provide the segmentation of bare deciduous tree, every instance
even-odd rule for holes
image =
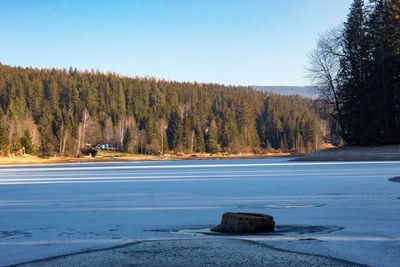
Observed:
[[[86,135],[88,128],[90,124],[90,116],[89,111],[85,108],[84,112],[83,113],[81,122],[79,124],[78,128],[78,132],[77,149],[76,156],[78,156],[82,147],[82,144],[84,147],[86,140]]]
[[[116,129],[116,131],[120,140],[120,145],[121,149],[123,145],[123,140],[125,133],[128,128],[132,128],[133,129],[136,125],[135,119],[131,116],[125,117],[124,115],[118,122]]]
[[[59,132],[59,153],[61,157],[63,157],[65,152],[66,144],[68,136],[68,129],[64,123],[62,123]]]
[[[342,34],[340,29],[332,29],[321,35],[317,45],[317,47],[310,56],[310,67],[308,68],[309,76],[317,91],[320,98],[322,98],[327,105],[335,110],[336,119],[341,120],[341,105],[340,96],[338,93],[338,89],[340,85],[340,81],[339,77],[340,71],[340,58],[343,56],[341,52],[341,38]]]
[[[108,142],[106,143],[110,143],[114,133],[113,127],[113,123],[111,117],[108,117],[105,122],[104,132],[105,138],[105,140]]]
[[[159,123],[160,139],[161,143],[160,152],[162,156],[164,153],[164,138],[165,132],[167,128],[167,124],[164,119],[160,119]]]

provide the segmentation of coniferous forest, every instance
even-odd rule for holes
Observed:
[[[333,29],[322,35],[318,43],[318,47],[311,57],[310,75],[325,101],[333,112],[334,119],[339,123],[342,138],[349,144],[370,145],[400,143],[400,0],[372,0],[368,1],[354,0],[346,22],[339,28]]]
[[[108,144],[114,149],[133,153],[152,154],[184,152],[188,153],[203,152],[212,153],[221,152],[236,153],[245,152],[260,153],[274,150],[303,152],[318,148],[322,141],[319,114],[315,111],[313,101],[299,96],[283,96],[258,91],[245,87],[222,86],[217,84],[183,83],[146,78],[131,78],[91,71],[82,72],[72,68],[68,70],[21,68],[0,65],[0,149],[3,154],[18,153],[23,149],[26,153],[44,156],[54,155],[69,156],[79,156],[87,149],[97,144]]]

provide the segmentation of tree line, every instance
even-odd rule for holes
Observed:
[[[99,143],[106,143],[119,150],[133,153],[150,154],[187,152],[185,153],[203,152],[212,153],[221,152],[236,153],[247,152],[260,153],[274,150],[287,151],[308,151],[317,148],[323,142],[319,123],[320,119],[313,106],[312,100],[298,96],[284,96],[256,91],[250,88],[197,83],[185,83],[145,78],[130,78],[111,73],[101,73],[97,71],[78,71],[72,68],[68,70],[24,68],[0,65],[0,150],[3,154],[20,153],[22,148],[26,153],[42,155],[80,156],[85,149]]]
[[[320,37],[317,48],[311,57],[310,75],[323,98],[333,112],[333,116],[340,126],[340,132],[343,139],[349,144],[371,145],[400,143],[400,0],[372,0],[368,1],[354,0],[346,22],[338,28],[330,30]]]

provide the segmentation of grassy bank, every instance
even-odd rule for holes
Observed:
[[[160,156],[133,154],[115,151],[100,151],[96,157],[85,156],[81,157],[61,157],[57,156],[45,158],[27,155],[23,156],[4,156],[0,157],[0,165],[14,165],[37,164],[49,164],[72,163],[99,162],[139,161],[160,160],[180,160],[203,159],[229,159],[252,158],[262,158],[285,157],[296,156],[293,154],[276,152],[278,153],[256,154],[247,153],[237,154],[222,154],[224,153],[210,154],[201,153],[193,154],[165,155]]]
[[[300,157],[295,160],[298,161],[400,161],[400,145],[389,145],[385,146],[346,146],[317,151]]]

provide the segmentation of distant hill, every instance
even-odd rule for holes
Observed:
[[[316,94],[314,88],[311,86],[251,86],[257,90],[270,92],[283,95],[298,95],[310,98],[316,98]]]

